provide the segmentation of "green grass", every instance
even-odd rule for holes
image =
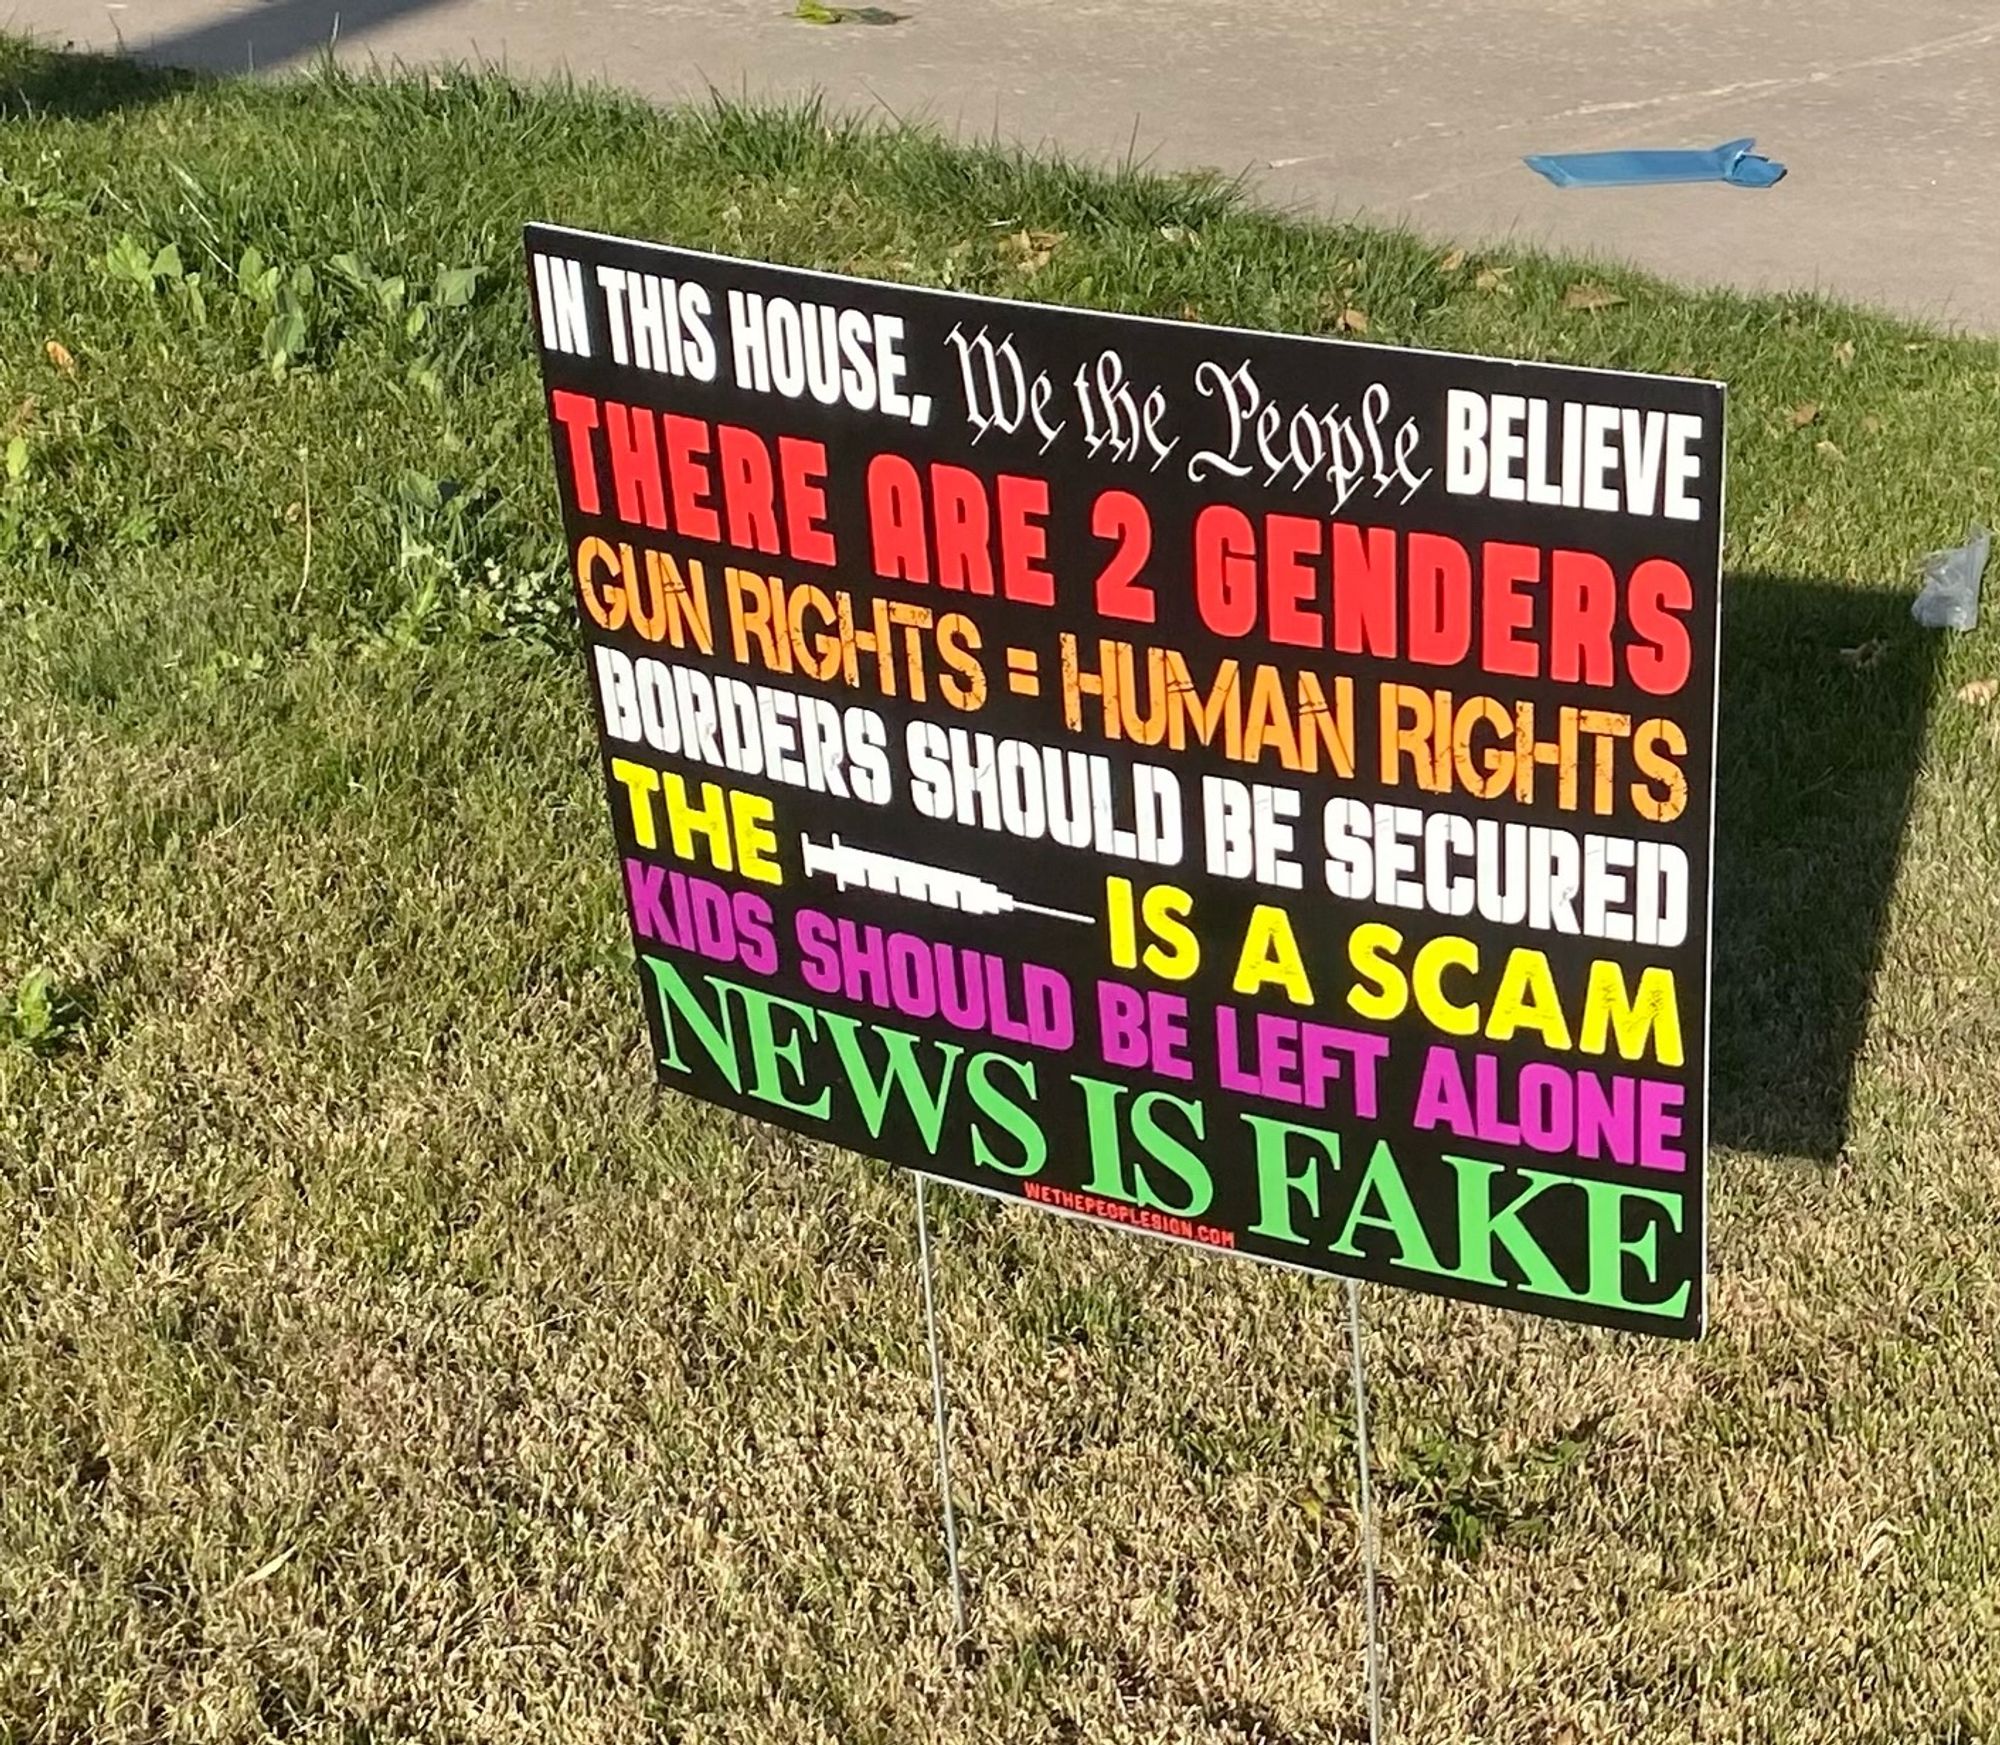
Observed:
[[[907,1181],[652,1091],[566,610],[517,250],[525,217],[969,289],[1312,332],[1362,312],[1369,338],[1715,376],[1732,383],[1712,1338],[1687,1348],[1369,1292],[1396,1737],[1417,1742],[2000,1740],[2000,709],[1958,695],[2000,668],[2000,633],[1941,638],[1909,623],[1910,560],[2000,509],[2000,350],[1813,301],[1693,295],[1599,265],[1447,254],[1407,237],[1260,215],[1218,183],[1097,173],[794,113],[676,112],[450,74],[398,83],[206,84],[0,45],[0,1230],[0,1740],[1063,1741],[1333,1742],[1360,1725],[1359,1596],[1338,1290],[945,1194],[937,1216],[975,1652],[950,1656]]]

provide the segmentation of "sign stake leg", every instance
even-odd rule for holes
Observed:
[[[916,1199],[921,1283],[932,1384],[936,1453],[948,1569],[951,1586],[956,1639],[963,1642],[966,1632],[966,1615],[951,1483],[948,1441],[948,1412],[942,1351],[935,1312],[930,1241],[926,1205],[927,1177],[916,1175]]]
[[[1365,1585],[1366,1673],[1370,1745],[1382,1745],[1381,1644],[1378,1587],[1378,1536],[1373,1504],[1370,1470],[1370,1445],[1358,1280],[1346,1280],[1359,1489],[1359,1509]]]

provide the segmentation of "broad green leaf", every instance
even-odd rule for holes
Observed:
[[[265,327],[262,342],[263,357],[276,368],[280,368],[302,353],[306,340],[306,324],[303,314],[295,307],[274,314]]]
[[[27,974],[19,985],[15,1003],[15,1020],[18,1033],[30,1043],[40,1042],[49,1038],[54,1028],[53,1008],[49,993],[49,976],[45,970],[37,970]]]
[[[153,282],[152,267],[154,257],[131,233],[123,233],[107,252],[104,261],[107,272],[113,277],[150,288]]]
[[[476,267],[441,268],[437,274],[433,297],[434,302],[441,308],[460,308],[470,303],[476,290],[480,269]]]
[[[425,510],[437,510],[443,499],[438,481],[414,469],[404,469],[398,480],[399,494],[408,505]]]

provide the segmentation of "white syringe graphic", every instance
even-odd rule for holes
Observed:
[[[897,895],[978,916],[1020,911],[1092,926],[1095,918],[1018,899],[990,882],[967,874],[843,844],[838,834],[832,835],[830,847],[816,844],[808,837],[800,837],[806,874],[826,873],[834,877],[840,890],[856,887]]]

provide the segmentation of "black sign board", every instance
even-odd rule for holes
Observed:
[[[1690,1337],[1703,1325],[1705,1083],[1724,396],[1715,384],[1232,330],[931,292],[536,226],[526,237],[563,513],[615,833],[658,1070],[670,1087],[937,1177],[1208,1248],[1573,1319]]]

